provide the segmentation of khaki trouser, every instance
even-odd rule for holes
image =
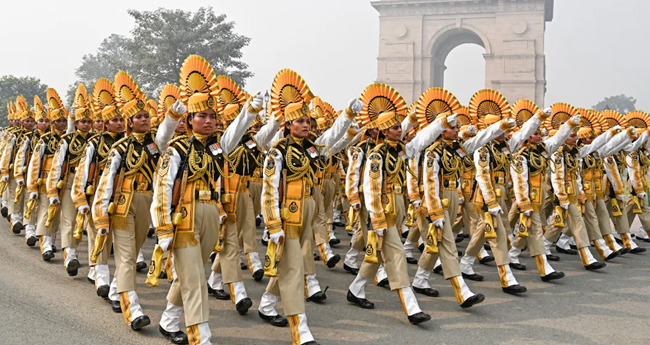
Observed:
[[[97,233],[97,230],[94,225],[90,211],[87,215],[88,223],[87,229],[88,237],[88,255],[89,259],[94,250]],[[112,236],[106,236],[104,248],[98,257],[96,264],[88,264],[92,266],[97,265],[108,265],[108,261],[110,256],[111,248],[113,241]]]
[[[571,203],[570,202],[568,210],[568,219],[565,219],[566,228],[558,228],[551,224],[544,235],[545,238],[552,243],[556,242],[562,232],[566,233],[569,236],[573,236],[577,247],[580,248],[589,247],[589,240],[582,215],[578,205]]]
[[[334,198],[336,194],[337,190],[337,186],[339,185],[340,181],[338,174],[333,174],[331,179],[325,179],[323,183],[323,203],[327,225],[333,224],[333,214]],[[325,229],[329,230],[329,227]]]
[[[60,201],[60,208],[61,220],[60,224],[61,234],[61,244],[63,248],[77,248],[79,244],[80,240],[75,240],[73,237],[74,230],[76,226],[76,219],[77,211],[72,200],[71,193],[71,189],[74,179],[74,174],[70,173],[67,179],[67,182],[63,193],[59,192],[61,196]]]
[[[599,228],[599,220],[594,206],[595,202],[588,201],[584,203],[585,207],[585,213],[583,214],[583,218],[589,241],[592,242],[603,238],[601,232]],[[602,212],[606,214],[606,212]],[[606,225],[609,226],[609,224]]]
[[[313,239],[313,227],[315,211],[315,200],[312,198],[306,198],[303,205],[303,227],[300,234],[300,238],[296,239],[285,237],[283,256],[278,265],[278,270],[277,277],[270,278],[266,291],[274,295],[281,297],[284,311],[287,316],[301,314],[305,314],[305,286],[305,275],[310,274],[305,267],[309,264],[315,268],[313,257],[313,247],[307,249],[304,243],[311,243]],[[305,258],[304,251],[308,249],[309,257]]]
[[[212,265],[212,271],[223,274],[223,283],[228,284],[244,280],[241,272],[239,255],[240,251],[239,242],[239,238],[236,224],[228,220],[225,226],[224,242],[221,251]]]
[[[255,221],[256,215],[254,212],[253,201],[249,192],[243,192],[238,194],[237,201],[236,215],[237,223],[237,231],[239,238],[239,246],[244,248],[244,253],[248,254],[249,253],[258,251],[258,244],[256,238],[256,226]]]
[[[313,229],[315,244],[317,246],[321,244],[329,242],[329,235],[327,229],[327,217],[325,212],[324,199],[323,193],[319,187],[314,187],[314,191],[315,211],[314,225]],[[313,253],[308,253],[309,256],[313,258]],[[308,272],[307,274],[312,274]]]
[[[640,199],[641,208],[642,212],[641,214],[633,214],[633,206],[632,202],[633,196],[630,195],[626,206],[623,212],[627,213],[628,223],[628,229],[634,220],[635,216],[638,216],[642,226],[646,231],[650,231],[650,207],[647,206],[646,200]]]
[[[24,204],[23,209],[23,223],[25,226],[30,225],[36,225],[38,221],[38,203],[37,203],[32,211],[29,219],[25,218],[24,219],[24,215],[27,213],[28,207],[28,203],[29,199],[28,194],[29,194],[25,189],[23,192],[24,195],[26,195],[23,199]]]
[[[383,246],[379,248],[377,255],[379,259],[378,263],[372,264],[364,261],[361,266],[359,273],[364,279],[374,279],[381,263],[383,262],[390,284],[391,291],[411,286],[410,282],[403,245],[400,238],[400,233],[396,226],[401,226],[404,219],[405,213],[404,199],[401,194],[394,193],[395,206],[396,225],[389,224],[389,225],[383,236]]]
[[[503,218],[500,216],[493,217],[495,224],[495,231],[497,235],[497,239],[491,239],[488,241],[491,247],[497,266],[500,266],[509,264],[509,260],[506,229],[503,223]],[[484,212],[474,205],[477,216],[476,228],[470,231],[471,238],[466,250],[466,254],[477,258],[481,248],[485,242],[484,232],[485,230],[485,223]],[[505,200],[502,200],[506,197],[505,188],[498,186],[494,189],[501,189],[502,196],[498,199],[499,205],[502,205],[503,211],[507,210],[505,207]],[[477,193],[481,192],[477,189]]]
[[[438,247],[439,253],[435,254],[430,254],[425,251],[422,254],[418,263],[420,267],[428,271],[433,270],[436,260],[440,257],[445,279],[449,279],[461,275],[456,244],[455,243],[455,236],[452,230],[452,226],[457,218],[458,200],[458,191],[444,189],[444,198],[449,199],[449,208],[444,209],[444,219],[445,219],[442,236],[442,241],[438,243]],[[417,226],[421,229],[422,239],[426,243],[429,223],[422,211],[417,213],[416,221],[421,225]],[[448,210],[453,210],[452,214]]]
[[[115,266],[116,264],[115,276],[117,280],[117,293],[121,293],[127,291],[135,290],[136,286],[136,260],[140,249],[146,240],[151,220],[149,211],[152,201],[152,193],[134,192],[127,216],[128,229],[122,229],[116,228],[112,229]],[[105,247],[105,251],[110,252],[110,248]]]
[[[37,237],[46,236],[51,236],[56,233],[59,227],[60,217],[60,212],[56,212],[56,213],[49,227],[45,226],[48,216],[49,198],[42,187],[38,198],[37,214],[32,215],[32,217],[37,217],[37,221],[36,234]]]
[[[629,228],[631,223],[628,219],[628,214],[626,211],[626,207],[623,201],[618,201],[619,207],[621,208],[622,216],[612,216],[612,198],[607,203],[607,207],[608,213],[614,225],[614,230],[620,234],[625,233],[629,233]]]
[[[477,222],[479,214],[473,211],[475,208],[472,202],[471,198],[466,198],[463,203],[461,207],[461,218],[455,217],[455,223],[453,224],[452,231],[455,234],[459,234],[464,225],[465,229],[464,232],[469,235],[471,231],[471,229],[476,227]]]
[[[219,222],[219,212],[215,203],[202,203],[196,202],[195,206],[194,225],[194,235],[198,245],[181,248],[174,248],[172,253],[174,265],[177,277],[172,284],[166,298],[172,305],[184,307],[185,322],[187,327],[209,321],[209,304],[206,278],[204,268],[218,240]]]
[[[260,215],[261,211],[261,201],[262,183],[260,182],[255,182],[251,181],[249,185],[249,192],[252,199],[253,205],[254,216]]]
[[[357,212],[360,212],[355,226],[355,232],[351,244],[352,248],[358,251],[363,251],[367,241],[367,231],[368,219],[369,215],[362,197],[361,200],[361,209]]]
[[[597,215],[599,226],[600,231],[602,236],[604,236],[612,234],[611,220],[607,211],[607,206],[605,200],[597,198],[596,203],[595,210]]]
[[[16,195],[16,189],[18,185],[13,177],[13,171],[10,171],[10,175],[8,183],[6,188],[8,189],[8,196],[7,205],[9,214],[20,214],[23,210],[23,199],[26,192],[26,187],[22,192],[17,203],[14,202]]]
[[[511,245],[518,249],[522,249],[528,245],[530,248],[530,253],[532,257],[537,255],[546,254],[542,237],[544,235],[543,224],[545,224],[545,216],[540,212],[534,212],[531,216],[531,224],[528,230],[529,234],[529,237],[516,236]],[[519,211],[518,205],[515,201],[510,208],[509,219],[511,226],[519,221],[520,212]],[[541,198],[543,204],[546,199],[546,189],[542,187],[542,193]],[[541,211],[545,208],[542,204],[540,211]]]

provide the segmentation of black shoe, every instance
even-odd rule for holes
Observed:
[[[245,315],[252,306],[252,301],[250,298],[246,297],[240,301],[236,304],[236,309],[240,315]]]
[[[148,265],[143,261],[136,263],[136,271],[139,272],[140,272],[148,267]]]
[[[434,266],[433,272],[436,274],[443,274],[443,269],[442,265],[440,265],[435,267]]]
[[[404,231],[401,235],[402,238],[406,239],[408,236],[410,230],[406,230],[408,231]]]
[[[619,250],[619,255],[624,255],[630,252],[630,249],[628,248],[623,248]]]
[[[420,244],[418,247],[418,251],[419,249],[420,253],[423,253],[425,245],[424,247],[424,244]]]
[[[300,345],[321,345],[315,341],[310,341],[302,344]]]
[[[471,274],[468,274],[462,273],[462,277],[465,279],[471,280],[474,281],[483,281],[484,279],[485,278],[481,275],[475,273],[470,275]]]
[[[210,259],[213,264],[216,259],[217,254],[216,252],[212,252],[210,255]]]
[[[631,248],[630,253],[634,254],[638,254],[646,252],[646,248],[638,247],[633,249],[632,250]]]
[[[485,243],[483,246],[484,249],[488,251],[491,251],[491,247],[489,243]]]
[[[321,259],[320,255],[317,253],[315,251],[313,255],[314,261],[320,261]]]
[[[141,329],[150,324],[150,320],[148,316],[147,315],[143,315],[139,317],[138,317],[131,322],[131,326],[132,330],[136,331]]]
[[[619,255],[619,252],[612,252],[606,259],[605,257],[605,261],[609,261],[615,258]]]
[[[1,213],[2,217],[7,218],[8,216],[8,208],[6,207],[2,207],[0,210],[0,215]]]
[[[578,255],[578,253],[576,250],[570,249],[564,249],[556,245],[556,251],[559,253],[561,253],[569,255]]]
[[[103,285],[99,287],[98,287],[96,291],[98,297],[107,298],[109,293],[110,288],[109,285]]]
[[[463,255],[463,252],[459,250],[457,250],[457,255],[460,259]]]
[[[23,229],[24,228],[22,223],[20,222],[15,222],[17,223],[13,224],[12,230],[14,234],[20,234],[20,233]]]
[[[413,325],[417,325],[427,321],[431,320],[431,316],[430,315],[423,312],[419,312],[415,314],[408,317],[409,322]]]
[[[161,270],[161,272],[159,278],[160,279],[166,279],[168,278],[167,273],[165,270]]]
[[[69,275],[70,276],[75,276],[78,274],[78,270],[80,265],[78,260],[76,259],[72,259],[68,264],[66,268],[67,272]]]
[[[268,246],[268,241],[263,239],[262,237],[261,242],[263,246]]]
[[[604,268],[605,266],[606,268],[606,263],[597,261],[587,266],[585,266],[586,269],[592,271]]]
[[[52,245],[52,252],[55,253],[58,251],[56,246],[54,245]]]
[[[34,247],[36,243],[39,240],[34,236],[30,236],[30,237],[26,239],[26,244],[31,247]]]
[[[359,270],[358,268],[354,268],[349,266],[346,264],[343,265],[344,270],[356,276],[358,274]]]
[[[406,260],[408,264],[418,265],[416,264],[418,264],[418,260],[414,259],[416,258],[410,257],[406,257]]]
[[[437,297],[439,296],[439,292],[437,290],[430,288],[423,288],[413,287],[413,290],[418,293],[425,295],[429,297]]]
[[[256,227],[260,227],[261,226],[261,222],[262,222],[261,218],[257,217],[256,218]]]
[[[153,237],[155,233],[155,228],[151,227],[152,228],[149,228],[147,235],[148,238],[153,238]],[[161,329],[162,331],[162,328]]]
[[[549,254],[550,255],[546,255],[547,260],[550,261],[560,261],[560,257],[555,255]]]
[[[320,303],[327,299],[327,297],[324,291],[320,291],[315,293],[314,294],[306,299],[309,303],[310,302]],[[325,292],[327,289],[326,287]]]
[[[85,230],[82,230],[82,234],[85,236],[87,236],[88,235],[87,230],[83,229]]]
[[[463,237],[457,236],[455,238],[455,243],[459,243],[463,241],[464,239]]]
[[[259,317],[273,326],[278,327],[286,327],[288,324],[288,320],[284,317],[280,315],[271,316],[267,316],[258,311],[258,313]]]
[[[483,257],[478,261],[482,264],[489,264],[487,263],[492,262],[496,259],[492,256],[486,256],[484,257]]]
[[[578,249],[576,245],[570,244],[570,248],[574,250],[577,250]]]
[[[170,343],[177,344],[189,344],[187,335],[184,332],[180,331],[173,332],[169,332],[165,330],[159,324],[159,332],[168,340],[172,342]]]
[[[340,260],[341,258],[339,254],[336,254],[330,258],[327,262],[327,266],[328,268],[332,268],[336,266],[336,265]]]
[[[87,276],[87,280],[94,285],[95,284],[95,280],[88,277]]]
[[[466,300],[461,304],[461,308],[466,309],[471,307],[484,301],[486,297],[481,293],[479,293],[474,295]]]
[[[513,286],[506,287],[502,287],[503,292],[513,295],[524,293],[527,291],[527,288],[523,286],[519,285],[511,285]]]
[[[522,264],[518,263],[511,263],[513,262],[509,263],[510,268],[515,270],[524,271],[526,270],[526,266]]]
[[[329,241],[330,246],[334,247],[335,246],[339,244],[340,244],[341,241],[337,238],[334,238]]]
[[[242,263],[240,264],[240,268],[243,272],[244,271],[248,270],[248,266],[246,264]]]
[[[45,261],[49,261],[54,258],[54,256],[53,251],[49,250],[51,251],[45,251],[42,255],[43,260]]]
[[[230,300],[230,294],[226,292],[222,289],[213,289],[212,292],[212,294],[216,299],[221,300]]]
[[[637,239],[647,243],[650,243],[650,238],[643,238],[637,237]]]
[[[335,221],[337,222],[333,222],[333,225],[336,227],[344,227],[347,225],[339,221]]]
[[[565,273],[556,271],[554,272],[541,277],[541,280],[544,282],[549,282],[553,280],[561,279],[561,278],[565,277]]]
[[[385,278],[383,279],[377,283],[377,286],[387,288],[389,288],[389,282],[388,278]]]
[[[371,302],[364,298],[358,298],[350,291],[348,291],[347,296],[347,301],[353,304],[362,308],[363,309],[374,309],[374,303]]]
[[[260,281],[263,279],[264,275],[264,270],[262,269],[258,269],[260,270],[255,271],[252,276],[254,280],[259,282]]]
[[[118,313],[122,313],[121,305],[119,300],[117,301],[110,300],[111,307],[113,312]]]

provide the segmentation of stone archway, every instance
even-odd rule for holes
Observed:
[[[380,15],[380,36],[377,81],[393,85],[410,103],[429,87],[444,85],[445,60],[450,51],[459,45],[468,43],[477,44],[485,48],[485,87],[499,90],[512,102],[522,98],[534,100],[538,105],[543,106],[546,85],[545,72],[544,35],[546,22],[551,21],[553,14],[553,0],[383,0],[371,2]]]

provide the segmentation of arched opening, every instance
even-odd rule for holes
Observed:
[[[446,88],[456,95],[462,104],[467,105],[473,93],[485,87],[485,60],[484,55],[489,49],[482,38],[475,32],[465,28],[454,27],[445,31],[436,38],[432,46],[432,67],[431,86]]]

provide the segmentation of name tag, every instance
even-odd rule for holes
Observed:
[[[218,142],[209,146],[209,148],[213,156],[215,156],[223,152],[222,151],[222,150],[219,143]]]
[[[146,146],[150,154],[154,155],[159,153],[159,151],[155,143],[151,143]]]
[[[407,157],[404,151],[400,151],[399,153],[399,157],[404,160],[408,159],[407,158]]]
[[[246,142],[245,145],[247,148],[252,149],[257,146],[253,140],[250,140]]]
[[[461,148],[458,148],[456,151],[457,154],[462,158],[464,158],[466,155],[465,151]]]
[[[545,158],[548,159],[549,157],[548,153],[545,151],[540,154]]]
[[[512,153],[510,152],[508,147],[506,146],[507,147],[503,147],[502,151],[507,154],[508,154]]]
[[[306,152],[309,154],[311,158],[316,158],[318,156],[318,152],[314,146],[307,148]]]

